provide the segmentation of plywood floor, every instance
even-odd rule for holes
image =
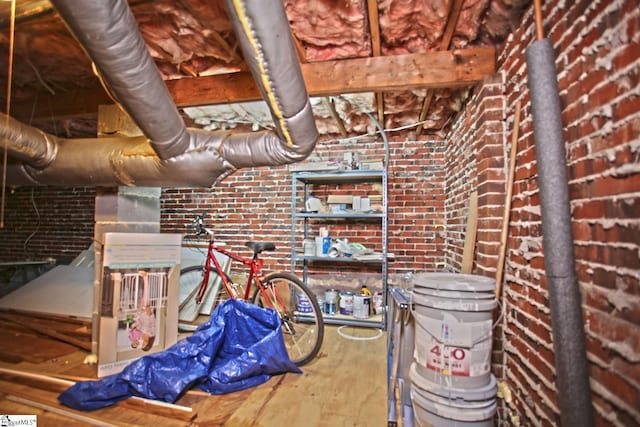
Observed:
[[[56,376],[71,380],[95,377],[95,368],[82,363],[87,353],[82,351],[65,352],[58,350],[52,358],[35,363],[32,358],[15,358],[24,343],[6,336],[3,345],[12,357],[0,357],[0,414],[37,414],[39,426],[84,426],[88,425],[147,426],[341,426],[387,426],[386,351],[386,335],[374,329],[350,327],[342,327],[339,332],[352,338],[340,336],[337,326],[327,324],[325,340],[319,356],[303,368],[303,374],[287,374],[274,377],[264,384],[245,391],[219,396],[207,395],[201,392],[190,392],[175,403],[191,410],[191,414],[128,401],[112,407],[90,412],[76,412],[57,403],[57,395],[68,386],[44,381],[40,378],[28,379],[11,374],[15,371],[37,373],[46,378]],[[28,352],[34,347],[45,348],[47,344],[40,342],[24,348]],[[357,339],[377,336],[375,339]]]

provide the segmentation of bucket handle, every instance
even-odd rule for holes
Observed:
[[[485,340],[490,337],[492,333],[495,328],[501,321],[503,317],[504,313],[503,306],[500,300],[496,300],[498,306],[500,310],[500,314],[496,320],[492,325],[490,331],[486,334],[481,336],[473,341],[471,347]],[[413,299],[413,292],[411,292],[409,296],[409,311],[411,315],[415,318]],[[445,343],[434,336],[436,340],[445,345]]]

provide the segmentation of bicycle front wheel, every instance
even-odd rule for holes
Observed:
[[[324,322],[318,303],[313,293],[305,286],[301,280],[292,274],[284,273],[274,273],[267,276],[262,283],[265,288],[256,290],[252,300],[257,306],[274,308],[281,319],[284,342],[290,358],[296,365],[301,366],[312,360],[320,350],[324,335]]]
[[[196,308],[201,311],[201,314],[210,314],[212,309],[215,304],[218,291],[216,286],[220,281],[218,274],[212,270],[209,273],[209,279],[207,285],[203,284],[204,272],[204,267],[199,265],[187,267],[181,270],[180,274],[179,303],[179,311],[189,311]],[[196,304],[196,299],[201,290],[203,291],[203,299],[200,304]]]

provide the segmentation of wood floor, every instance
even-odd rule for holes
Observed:
[[[57,395],[75,380],[95,378],[96,367],[82,364],[87,353],[39,336],[26,339],[11,331],[4,333],[0,353],[0,415],[11,414],[38,415],[38,426],[84,426],[88,425],[111,426],[288,426],[387,426],[387,404],[386,333],[373,329],[335,326],[327,324],[325,340],[319,356],[303,368],[303,374],[287,374],[273,377],[266,384],[243,391],[220,396],[212,396],[199,391],[190,391],[177,402],[175,407],[165,407],[131,399],[112,407],[89,412],[78,412],[57,403]],[[25,378],[23,372],[36,373],[30,378]]]

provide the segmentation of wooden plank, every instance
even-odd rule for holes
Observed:
[[[367,4],[369,23],[369,28],[371,36],[372,54],[374,57],[381,56],[381,43],[379,19],[378,6],[377,0],[367,0]],[[377,112],[378,121],[384,126],[384,98],[382,92],[375,92]]]
[[[143,426],[156,425],[165,427],[182,426],[190,425],[190,421],[173,419],[159,414],[154,410],[134,411],[121,405],[117,405],[91,411],[77,411],[61,404],[58,400],[58,393],[1,381],[0,386],[4,394],[3,398],[8,400],[9,396],[16,396],[22,398],[24,404],[32,408],[44,408],[44,405],[48,406],[47,410],[56,411],[68,421],[74,418],[69,418],[68,414],[74,414],[82,416],[86,416],[98,422],[104,422],[120,426]],[[66,423],[48,424],[44,423],[41,425],[69,425]],[[28,401],[34,402],[30,405]],[[87,425],[86,421],[83,425]]]
[[[328,97],[325,97],[324,100],[329,111],[336,124],[338,127],[340,135],[344,138],[348,137],[347,136],[347,132],[345,128],[344,124],[342,120],[335,109],[335,105],[332,99]]]
[[[309,96],[326,96],[362,92],[378,92],[430,88],[462,87],[472,85],[495,72],[495,50],[491,48],[473,48],[450,51],[349,59],[301,64],[302,70]],[[230,103],[263,100],[250,72],[239,72],[228,74],[165,81],[177,107],[225,104]],[[94,91],[81,91],[45,97],[18,103],[12,106],[12,115],[18,119],[27,120],[42,118],[95,115],[100,104],[113,104],[102,88]]]
[[[125,407],[133,410],[151,413],[185,421],[192,421],[196,416],[196,412],[191,408],[164,402],[137,397],[131,397],[128,399],[117,403],[117,406]],[[0,368],[0,376],[14,378],[18,378],[29,384],[34,384],[47,390],[59,393],[74,385],[74,381],[52,377],[47,375],[32,372],[28,372],[12,369]]]
[[[39,363],[61,357],[77,351],[76,347],[63,342],[52,341],[45,336],[39,335],[34,331],[14,323],[7,323],[3,321],[0,324],[0,340],[4,343],[0,349],[0,360],[12,363],[17,363],[21,361],[28,361],[34,363]]]
[[[89,342],[77,339],[58,332],[52,329],[32,324],[29,322],[13,319],[9,316],[5,315],[0,315],[0,319],[11,322],[33,331],[39,334],[45,335],[60,341],[70,344],[87,351],[91,351],[91,342]]]
[[[13,321],[14,320],[22,323],[26,322],[36,327],[52,328],[53,329],[60,333],[69,334],[80,337],[87,337],[90,341],[91,331],[91,326],[90,321],[88,325],[61,320],[53,319],[49,319],[42,317],[16,313],[11,314],[11,315],[0,313],[0,318],[8,318]]]
[[[36,318],[38,319],[54,321],[62,323],[68,323],[76,325],[80,325],[90,327],[92,323],[90,319],[81,318],[73,316],[65,316],[61,315],[44,313],[12,309],[0,308],[0,313],[10,314],[15,315],[22,316],[26,316],[30,318]]]
[[[519,134],[520,118],[521,104],[519,100],[516,105],[515,115],[512,133],[512,138],[509,168],[507,179],[507,189],[505,197],[505,203],[503,215],[500,245],[496,270],[496,297],[500,300],[503,279],[508,233],[511,209],[511,201],[513,189],[513,182],[515,173],[517,145]]]
[[[441,42],[440,50],[448,50],[456,27],[458,22],[459,17],[462,7],[463,0],[454,0],[448,18]]]
[[[81,412],[62,406],[57,400],[56,395],[52,393],[31,388],[14,386],[9,389],[3,389],[6,394],[5,398],[8,400],[59,414],[72,419],[84,422],[87,425],[110,426],[120,426],[124,427],[131,424],[107,419],[91,412]]]
[[[471,192],[467,218],[467,222],[465,239],[463,253],[461,272],[467,274],[472,273],[475,251],[477,227],[478,215],[478,195],[477,191]]]
[[[114,424],[104,419],[102,419],[93,416],[76,413],[72,411],[41,403],[33,400],[11,395],[7,395],[6,399],[12,401],[47,411],[51,412],[79,421],[88,425],[103,427],[116,427],[124,424]]]
[[[487,75],[495,72],[494,48],[475,48],[469,49],[421,54],[410,54],[391,56],[363,58],[303,64],[302,69],[305,81],[310,95],[315,96],[362,92],[391,91],[427,88],[463,87],[479,82]]]

